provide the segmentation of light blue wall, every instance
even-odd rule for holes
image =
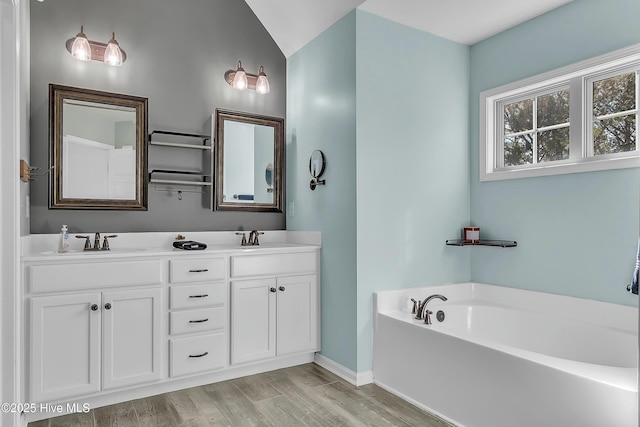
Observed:
[[[370,371],[372,363],[372,292],[380,290],[389,290],[470,280],[469,248],[447,247],[444,240],[459,237],[460,229],[470,221],[468,132],[469,56],[468,47],[358,10],[356,40],[357,133],[356,156],[357,184],[358,372]],[[427,295],[415,295],[421,299]]]
[[[322,355],[352,370],[356,371],[356,222],[355,153],[356,149],[355,72],[355,12],[352,12],[287,60],[287,201],[295,203],[295,216],[287,215],[287,230],[321,230],[323,243],[321,264],[322,320]],[[308,163],[311,153],[317,149],[324,151],[327,164],[325,173],[326,185],[317,187],[315,191],[310,191]]]
[[[470,136],[471,160],[471,217],[474,224],[480,226],[482,236],[518,240],[518,247],[514,249],[475,248],[472,253],[472,279],[476,281],[631,305],[637,305],[638,298],[625,292],[625,284],[629,282],[634,265],[638,231],[640,180],[640,169],[631,169],[479,183],[478,174],[478,135],[479,93],[484,90],[563,66],[639,42],[640,0],[576,0],[571,3],[495,36],[471,47]]]
[[[569,4],[469,48],[358,10],[348,15],[288,60],[287,199],[295,203],[295,217],[287,216],[287,229],[323,231],[322,274],[322,335],[324,356],[360,374],[372,369],[372,292],[470,280],[628,304],[638,302],[623,290],[631,276],[638,233],[640,170],[632,169],[483,183],[478,181],[478,96],[484,90],[639,42],[636,23],[640,14],[638,0],[576,0]],[[470,224],[481,226],[482,236],[519,240],[516,249],[445,247],[444,240],[458,237],[461,227]],[[313,149],[322,149],[328,158],[327,185],[312,192],[308,189],[308,158]]]

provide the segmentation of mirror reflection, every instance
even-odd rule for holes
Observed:
[[[283,141],[283,119],[228,111],[217,109],[216,113],[217,157],[217,178],[215,204],[216,210],[238,210],[281,211],[281,180]]]
[[[135,200],[136,150],[136,115],[135,108],[66,99],[63,103],[63,115],[65,119],[63,125],[62,169],[65,177],[62,190],[62,198]]]
[[[145,152],[147,99],[98,91],[54,85],[50,85],[51,119],[51,151],[53,167],[50,208],[85,209],[146,209],[146,188],[145,184],[146,159]]]

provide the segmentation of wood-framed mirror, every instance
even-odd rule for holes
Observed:
[[[216,179],[214,202],[214,210],[235,210],[269,212],[282,212],[284,156],[284,119],[280,118],[226,110],[215,109],[215,129],[216,143],[215,147]]]
[[[49,84],[49,106],[50,164],[53,168],[50,175],[49,209],[143,210],[147,210],[147,124],[148,102],[147,98],[74,87]]]

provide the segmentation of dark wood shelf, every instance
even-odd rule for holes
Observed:
[[[486,246],[501,247],[505,248],[510,247],[517,247],[517,241],[503,240],[489,240],[481,239],[477,241],[466,241],[462,239],[452,239],[450,240],[446,240],[446,245],[453,246]]]

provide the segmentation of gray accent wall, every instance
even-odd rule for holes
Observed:
[[[145,97],[149,99],[149,131],[154,129],[193,133],[211,134],[211,117],[217,107],[279,117],[286,117],[286,61],[281,51],[245,2],[236,0],[191,0],[164,2],[149,0],[52,0],[41,3],[31,1],[30,163],[46,170],[49,160],[48,84],[53,83]],[[30,233],[56,233],[62,224],[68,224],[71,232],[203,231],[247,229],[285,229],[284,213],[216,212],[209,209],[210,197],[185,191],[180,202],[175,192],[157,191],[152,183],[149,187],[148,212],[106,211],[48,210],[49,183],[46,177],[30,184]],[[82,24],[88,39],[106,43],[113,32],[128,58],[122,67],[111,67],[95,61],[83,62],[75,60],[66,50],[65,41],[79,33]],[[174,148],[149,147],[149,168],[177,167],[197,169],[210,164],[201,155]],[[271,94],[259,95],[253,90],[237,91],[226,83],[223,76],[226,70],[235,68],[239,59],[247,72],[256,74],[262,64],[270,80]]]

